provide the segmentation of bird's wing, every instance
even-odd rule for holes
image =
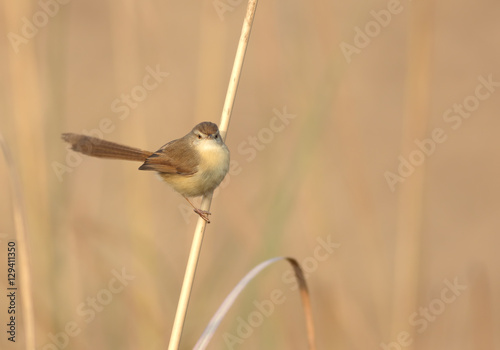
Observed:
[[[196,173],[198,169],[199,159],[198,153],[191,147],[183,145],[186,141],[181,139],[177,139],[167,143],[145,160],[144,164],[138,170],[152,170],[164,173],[171,174],[192,175]]]

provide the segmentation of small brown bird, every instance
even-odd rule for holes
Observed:
[[[229,151],[222,139],[216,124],[209,122],[203,122],[195,126],[186,136],[167,143],[155,152],[146,151],[131,147],[80,134],[66,133],[62,134],[62,139],[70,144],[72,149],[83,154],[95,157],[139,161],[144,162],[138,170],[154,170],[176,191],[182,195],[193,207],[195,212],[208,223],[211,223],[208,217],[211,213],[197,208],[190,202],[189,197],[197,197],[210,193],[221,183],[229,169]]]

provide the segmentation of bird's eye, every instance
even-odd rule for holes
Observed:
[[[199,133],[198,135],[198,139],[201,139],[202,137]]]
[[[218,138],[218,134],[216,134],[214,138],[217,139]]]

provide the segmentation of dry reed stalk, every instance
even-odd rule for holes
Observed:
[[[259,273],[264,269],[273,264],[281,260],[286,260],[293,268],[303,305],[303,309],[305,318],[309,350],[316,350],[316,346],[314,326],[310,301],[310,297],[304,272],[298,262],[294,258],[288,257],[276,257],[267,260],[256,266],[243,277],[228,295],[218,309],[210,321],[202,335],[196,344],[193,350],[205,350],[221,322],[237,298],[246,287],[250,281],[256,278]]]
[[[19,175],[10,152],[4,139],[0,132],[0,147],[3,150],[6,166],[9,172],[10,181],[12,190],[12,203],[17,245],[16,254],[19,267],[16,275],[20,281],[20,286],[19,291],[20,295],[22,315],[24,324],[24,329],[25,349],[30,350],[35,350],[35,324],[34,309],[32,293],[32,281],[29,257],[29,243],[25,219],[26,218],[23,201],[23,197],[19,180]]]
[[[168,349],[171,350],[178,349],[183,328],[190,295],[203,240],[206,223],[202,218],[199,218],[195,229],[194,236],[188,260],[173,326]],[[226,95],[219,128],[223,140],[225,140],[236,93],[242,66],[250,34],[257,3],[257,0],[249,0],[241,34]],[[209,211],[212,198],[212,194],[202,197],[201,209]]]
[[[141,276],[141,286],[149,291],[147,301],[142,298],[140,289],[132,289],[131,309],[136,321],[130,337],[133,342],[133,348],[146,348],[150,347],[151,330],[147,323],[150,316],[140,310],[156,310],[155,305],[160,305],[160,297],[154,276],[157,271],[157,267],[151,259],[150,243],[154,241],[154,234],[152,215],[153,210],[150,181],[145,177],[138,177],[129,171],[120,171],[120,176],[125,184],[135,184],[128,187],[123,193],[126,205],[124,219],[130,232],[129,241],[130,247],[131,265],[134,272]],[[144,74],[143,58],[144,54],[140,44],[145,34],[142,19],[139,12],[144,5],[132,0],[120,1],[118,6],[113,2],[109,3],[109,14],[111,35],[113,40],[111,39],[113,79],[115,96],[119,97],[125,88],[138,81]],[[147,139],[143,119],[130,116],[119,123],[116,133],[121,133],[132,140],[130,144],[145,145]],[[146,110],[149,104],[144,102],[140,106],[141,113],[148,114]],[[127,169],[129,165],[123,162],[120,166]],[[128,112],[133,115],[133,111]]]
[[[39,169],[46,169],[48,163],[44,135],[41,131],[45,129],[45,123],[43,112],[45,105],[43,92],[40,88],[40,63],[37,59],[37,49],[33,38],[26,44],[18,47],[18,53],[9,45],[5,59],[9,74],[7,78],[10,96],[9,101],[12,107],[12,113],[8,117],[13,121],[14,129],[13,143],[15,143],[14,151],[18,150],[23,151],[37,149],[37,152],[23,152],[22,162],[18,163],[22,186],[25,190],[24,194],[26,198],[27,212],[31,219],[34,218],[40,231],[45,233],[50,231],[47,218],[51,216],[47,205],[36,206],[36,211],[29,210],[33,203],[48,203],[49,194],[47,188],[47,172]],[[18,2],[5,2],[5,13],[7,31],[18,27],[19,19],[30,12],[30,4],[26,1]],[[32,174],[38,174],[34,178]]]
[[[13,129],[9,137],[15,145],[13,149],[23,153],[22,160],[14,164],[12,159],[19,154],[12,155],[1,135],[0,142],[3,149],[13,191],[12,192],[13,209],[17,240],[20,272],[19,276],[21,289],[20,298],[24,327],[25,349],[30,350],[35,350],[35,322],[29,259],[29,245],[26,227],[26,222],[29,218],[41,236],[46,235],[50,231],[48,222],[49,214],[46,165],[47,165],[46,150],[42,131],[45,127],[43,116],[44,104],[42,92],[39,88],[40,84],[40,63],[37,59],[37,48],[33,38],[28,43],[17,47],[18,53],[12,46],[6,47],[6,51],[4,63],[7,67],[8,99],[11,108],[8,117],[12,121]],[[31,3],[27,1],[5,2],[3,6],[6,32],[16,32],[21,18],[31,11]],[[36,210],[31,210],[35,203],[44,203],[36,206]],[[37,152],[24,152],[36,148]]]
[[[394,289],[392,311],[391,339],[397,339],[398,333],[416,307],[417,303],[421,246],[421,233],[422,205],[425,171],[425,163],[415,169],[414,173],[399,186],[397,227],[394,266]],[[406,156],[415,148],[414,139],[425,139],[429,112],[429,93],[432,38],[433,32],[431,23],[433,6],[430,1],[423,1],[412,4],[411,9],[409,31],[409,43],[407,67],[406,96],[401,153]]]

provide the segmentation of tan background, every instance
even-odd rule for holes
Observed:
[[[490,94],[456,130],[443,117],[445,111],[474,94],[481,76],[500,82],[499,1],[447,1],[436,3],[402,1],[385,28],[347,62],[340,48],[342,41],[353,46],[356,26],[362,29],[374,19],[370,12],[387,9],[388,1],[340,2],[263,1],[259,4],[227,139],[232,157],[239,165],[212,203],[213,223],[208,226],[181,347],[191,348],[221,301],[242,276],[258,263],[273,256],[292,256],[307,264],[318,343],[320,349],[382,349],[380,344],[403,340],[402,349],[491,349],[500,347],[499,265],[500,127],[500,90]],[[0,78],[0,129],[14,157],[24,196],[33,274],[37,345],[38,349],[52,349],[50,335],[62,332],[70,321],[76,322],[81,333],[69,339],[69,349],[166,349],[195,222],[194,213],[187,222],[179,208],[185,201],[150,174],[136,171],[139,164],[86,158],[59,179],[53,165],[72,159],[59,134],[96,129],[106,117],[114,130],[103,134],[106,139],[154,151],[169,140],[185,135],[198,121],[210,120],[218,123],[246,4],[224,2],[231,10],[219,16],[212,2],[152,1],[86,1],[63,4],[36,34],[14,50],[7,33],[21,33],[23,17],[30,18],[42,9],[37,2],[4,1],[0,8],[1,53]],[[284,300],[238,347],[242,349],[303,349],[307,345],[300,299],[282,277],[289,267],[281,262],[264,271],[239,298],[212,341],[211,349],[228,348],[223,337],[238,336],[238,318],[246,319],[257,310],[253,303],[269,299],[273,290],[282,291]],[[399,155],[407,159],[417,148],[413,141],[431,137],[437,127],[448,137],[392,192],[383,174],[398,171]],[[170,73],[122,121],[111,107],[114,100],[141,85],[149,67]],[[15,234],[7,167],[2,159],[0,175],[0,248],[4,257],[7,243]],[[77,308],[104,293],[116,269],[136,277],[88,322]],[[276,122],[274,109],[296,115],[282,131],[270,134],[264,129]],[[438,314],[424,326],[411,324],[408,318],[431,306]],[[452,302],[444,303],[441,296],[451,297],[444,280],[466,286]],[[340,244],[332,253],[317,259],[320,238]],[[270,137],[249,161],[249,137]],[[2,325],[1,349],[23,349],[23,340],[8,345]],[[7,312],[1,306],[0,324],[6,324]],[[6,281],[3,264],[0,286]]]

